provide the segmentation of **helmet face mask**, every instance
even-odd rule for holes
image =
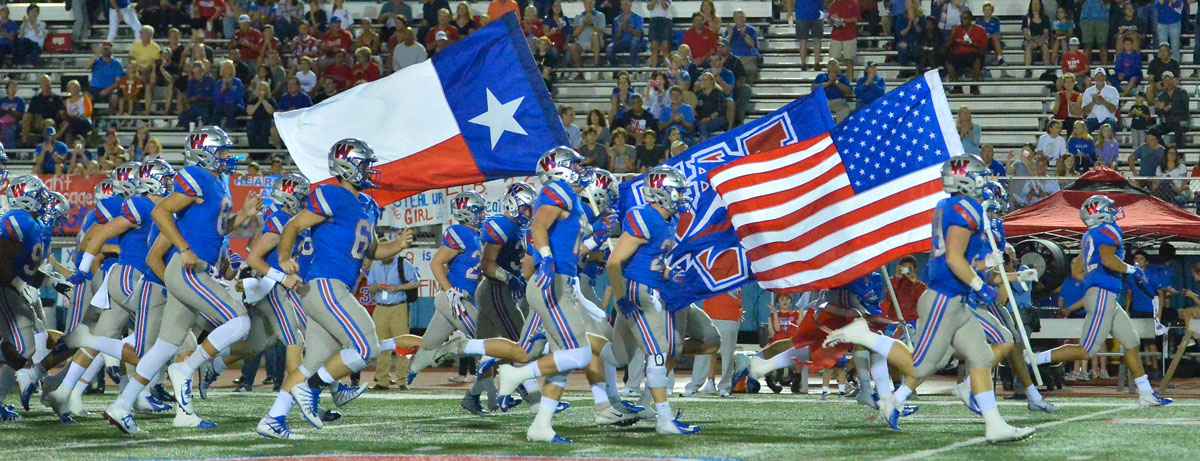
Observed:
[[[522,182],[518,182],[510,185],[502,201],[502,212],[507,216],[517,221],[522,228],[527,227],[532,218],[533,212],[533,205],[536,198],[536,193],[532,186]]]
[[[44,208],[43,215],[45,222],[56,229],[64,226],[70,213],[70,204],[64,195],[58,192],[50,191],[47,194],[47,199]]]
[[[466,191],[455,195],[451,200],[450,205],[452,217],[459,224],[475,227],[479,227],[486,218],[487,201],[482,195],[474,191]]]
[[[274,182],[270,192],[272,201],[278,206],[290,214],[294,215],[300,211],[310,189],[310,184],[308,180],[302,176],[294,174],[289,174],[281,177]]]
[[[982,196],[986,211],[990,214],[994,214],[998,216],[1002,216],[1008,213],[1010,208],[1009,203],[1009,197],[1004,187],[997,182],[988,182],[985,186]]]
[[[585,170],[585,175],[587,179],[587,184],[584,189],[583,198],[587,199],[592,208],[594,213],[597,215],[609,210],[615,205],[616,199],[619,194],[616,177],[606,170],[599,168],[592,168],[590,167]]]

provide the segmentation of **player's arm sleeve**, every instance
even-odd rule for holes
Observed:
[[[307,210],[325,218],[329,218],[333,216],[333,210],[324,193],[325,188],[323,186],[317,188],[309,195],[309,199],[306,208]]]
[[[29,230],[23,221],[14,214],[9,214],[3,218],[4,220],[2,229],[0,229],[0,238],[17,243],[23,242]]]
[[[192,176],[192,172],[185,168],[179,171],[175,176],[173,187],[173,192],[183,194],[192,197],[196,197],[203,198],[202,190],[197,180]]]
[[[567,191],[563,183],[559,181],[554,181],[544,187],[542,192],[538,197],[535,209],[541,208],[543,206],[548,205],[560,208],[567,211],[572,211],[572,207],[574,203],[570,198],[572,196]]]
[[[969,206],[969,204],[962,202],[956,202],[950,205],[948,212],[943,213],[943,221],[946,225],[963,227],[973,232],[977,230],[980,226],[981,220],[981,213],[974,207]]]
[[[133,200],[127,200],[122,203],[121,212],[121,216],[125,217],[129,222],[136,226],[141,226],[144,218],[149,217],[148,210],[139,209]]]
[[[495,220],[490,220],[485,223],[482,234],[482,239],[483,243],[497,245],[503,245],[509,241],[510,236],[510,232],[504,228]]]
[[[453,226],[448,227],[443,234],[442,244],[447,247],[458,252],[462,252],[466,246],[465,241],[459,233],[459,229]]]
[[[285,223],[281,221],[277,214],[273,214],[268,216],[264,223],[263,229],[263,233],[273,233],[282,235],[282,231]]]
[[[649,240],[650,236],[650,231],[644,220],[640,210],[630,210],[626,215],[622,225],[623,232],[643,240]]]

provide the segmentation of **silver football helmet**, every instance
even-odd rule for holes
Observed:
[[[9,157],[7,155],[3,144],[0,144],[0,190],[8,184],[8,179],[9,173],[7,166],[9,161]]]
[[[690,184],[685,175],[676,168],[668,166],[658,166],[647,172],[642,190],[643,195],[648,203],[656,204],[668,210],[680,212],[685,211],[690,201]]]
[[[115,194],[121,197],[126,198],[130,197],[137,192],[137,182],[140,172],[141,162],[130,161],[123,164],[112,170],[110,177]]]
[[[54,228],[60,227],[64,225],[70,214],[70,204],[66,197],[61,193],[54,191],[48,191],[43,215],[44,221]]]
[[[1112,223],[1124,218],[1124,214],[1123,209],[1115,206],[1115,202],[1106,196],[1102,195],[1093,195],[1084,202],[1080,209],[1080,217],[1082,222],[1090,229],[1101,225],[1105,223]]]
[[[450,208],[453,219],[459,224],[471,226],[480,226],[486,217],[487,201],[482,195],[474,191],[465,191],[455,195],[450,202]]]
[[[572,148],[565,146],[558,146],[548,151],[539,158],[535,170],[539,180],[544,184],[557,180],[562,180],[573,186],[582,187],[586,186],[583,163],[584,158]]]
[[[104,178],[94,187],[93,196],[95,202],[117,195],[112,178]]]
[[[372,148],[364,141],[353,138],[346,138],[335,143],[330,149],[328,156],[330,173],[335,177],[352,183],[361,190],[374,188],[381,172],[377,169],[372,168],[372,164],[378,160]]]
[[[241,157],[232,156],[229,151],[235,146],[231,137],[219,125],[202,126],[189,134],[184,147],[184,158],[187,165],[195,165],[207,169],[222,172],[230,172],[235,169]]]
[[[985,210],[989,213],[993,213],[1000,216],[1008,213],[1010,207],[1009,202],[1009,197],[1004,186],[995,181],[986,183],[983,195]]]
[[[310,187],[310,182],[302,176],[297,174],[287,174],[275,180],[271,188],[270,195],[272,201],[278,206],[288,213],[294,215],[300,211],[309,193]]]
[[[137,186],[135,192],[139,194],[150,194],[162,196],[170,195],[171,187],[171,181],[176,173],[169,163],[161,159],[151,159],[143,163],[139,169],[136,181]]]
[[[14,208],[22,209],[32,214],[40,214],[44,209],[49,192],[42,180],[36,176],[32,175],[20,175],[12,180],[7,191],[9,202]]]
[[[593,211],[598,215],[607,210],[615,203],[619,193],[617,184],[619,184],[615,176],[607,170],[599,168],[587,168],[585,175],[587,178],[587,184],[583,192],[583,197],[588,199],[590,204],[594,207]]]
[[[942,181],[945,192],[952,194],[957,193],[978,200],[982,198],[984,188],[987,183],[988,170],[979,157],[972,155],[965,154],[952,157],[942,165]]]
[[[533,207],[537,194],[533,187],[526,183],[522,182],[517,182],[509,186],[501,202],[502,208],[502,213],[507,216],[516,220],[523,227],[527,226],[532,217],[533,211]]]

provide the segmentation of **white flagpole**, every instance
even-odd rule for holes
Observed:
[[[1006,305],[1009,309],[1012,322],[1016,324],[1019,335],[1025,349],[1024,353],[1027,358],[1032,351],[1031,346],[1016,304],[1014,294],[1009,281],[1005,269],[1002,265],[1000,269],[1001,283],[1008,299]],[[995,237],[991,231],[990,218],[985,215],[982,219],[984,223],[984,231],[993,252],[1000,252]],[[1043,381],[1037,365],[1033,363],[1029,363],[1031,366],[1037,386],[1043,386]]]
[[[884,279],[887,290],[895,312],[900,322],[900,327],[903,331],[906,344],[911,348],[912,346],[911,333],[908,328],[906,320],[904,317],[898,302],[898,299],[895,293],[894,287],[890,279],[886,264],[879,269]]]

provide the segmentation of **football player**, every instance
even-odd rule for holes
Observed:
[[[972,392],[986,423],[985,437],[990,443],[1023,439],[1033,433],[1034,428],[1019,428],[1009,425],[999,414],[990,377],[993,355],[979,323],[964,300],[972,295],[985,304],[995,302],[998,293],[981,279],[969,262],[986,242],[983,219],[987,217],[980,202],[986,183],[987,169],[979,158],[971,155],[958,155],[947,160],[942,167],[943,189],[952,196],[939,201],[933,216],[932,256],[929,267],[930,288],[922,295],[918,303],[920,315],[915,351],[910,351],[896,340],[870,331],[865,320],[859,319],[829,334],[825,341],[826,345],[848,342],[863,346],[884,357],[905,376],[911,379],[925,378],[937,370],[942,360],[955,350],[966,359],[972,376]],[[906,384],[895,391],[893,398],[880,398],[880,409],[889,425],[896,429],[900,411],[899,405],[911,394],[911,388]]]
[[[39,316],[27,292],[36,281],[42,260],[47,253],[47,235],[42,217],[49,203],[49,192],[39,177],[23,174],[12,180],[7,195],[13,208],[2,217],[3,224],[0,228],[0,261],[7,262],[0,265],[0,312],[0,320],[5,323],[3,347],[11,348],[4,356],[9,366],[15,370],[22,405],[28,412],[28,402],[45,372],[41,362],[49,353],[46,344],[49,337]]]
[[[233,343],[245,337],[251,326],[244,304],[210,274],[209,267],[217,264],[227,234],[258,213],[262,200],[252,193],[237,213],[232,213],[232,202],[222,176],[234,170],[240,158],[232,155],[233,140],[218,126],[204,126],[191,133],[186,142],[184,153],[187,166],[175,174],[173,192],[156,205],[151,214],[160,234],[172,245],[163,280],[169,294],[164,311],[158,338],[140,360],[134,376],[115,402],[106,409],[105,417],[123,432],[133,434],[141,432],[130,411],[136,397],[159,369],[175,356],[198,316],[216,327],[185,361],[166,367],[177,401],[177,413],[173,424],[177,427],[211,428],[216,425],[197,416],[192,405],[191,382],[197,368]]]
[[[1148,286],[1149,282],[1143,270],[1136,265],[1123,262],[1125,250],[1122,230],[1117,222],[1124,217],[1123,210],[1115,206],[1113,200],[1103,195],[1093,195],[1084,202],[1080,209],[1080,218],[1088,229],[1081,241],[1082,258],[1077,258],[1072,264],[1083,265],[1085,294],[1084,305],[1086,316],[1079,344],[1066,345],[1036,354],[1035,366],[1047,363],[1058,363],[1089,359],[1101,351],[1106,338],[1111,335],[1124,349],[1124,361],[1134,379],[1139,393],[1138,405],[1142,407],[1156,407],[1168,405],[1174,400],[1161,397],[1151,387],[1143,368],[1139,354],[1140,339],[1124,309],[1118,303],[1118,295],[1122,289],[1122,276],[1132,276],[1138,285]]]

